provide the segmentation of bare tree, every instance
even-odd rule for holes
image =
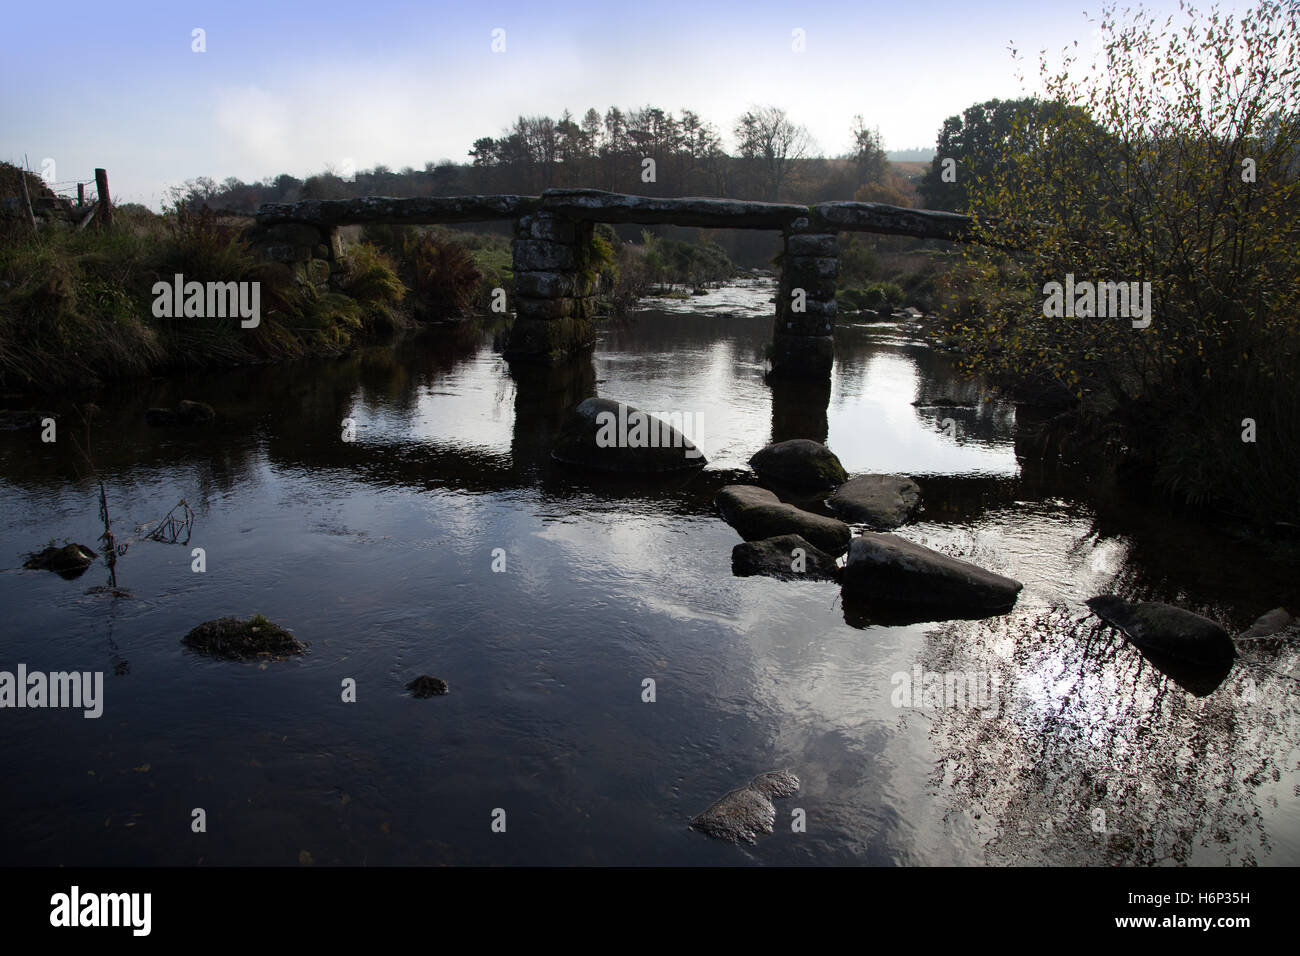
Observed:
[[[854,116],[851,131],[853,142],[849,156],[853,161],[857,169],[857,186],[883,182],[888,168],[888,163],[881,134],[878,127],[868,129],[863,118],[860,114]]]
[[[784,110],[773,106],[751,108],[737,120],[734,130],[741,158],[758,167],[762,172],[768,198],[775,200],[779,197],[780,190],[794,164],[808,152],[812,144],[810,135],[804,126],[792,123]]]

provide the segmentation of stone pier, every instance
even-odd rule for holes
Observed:
[[[511,360],[552,364],[590,348],[595,338],[593,319],[597,278],[586,267],[595,223],[570,219],[550,212],[539,211],[522,215],[516,220],[513,247],[514,292],[513,303],[516,318],[508,337],[504,355]]]
[[[835,291],[838,274],[838,242],[835,233],[811,231],[808,219],[802,216],[783,232],[784,245],[778,289],[771,359],[773,377],[814,378],[829,376],[833,361],[833,337],[836,315]]]

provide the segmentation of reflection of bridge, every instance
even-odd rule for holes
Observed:
[[[594,223],[601,222],[781,230],[784,242],[772,354],[773,373],[778,376],[817,378],[828,376],[832,365],[832,337],[836,315],[835,289],[838,272],[838,231],[858,231],[960,241],[969,239],[973,220],[962,215],[869,203],[837,202],[803,205],[703,198],[653,198],[582,189],[552,189],[537,197],[509,195],[412,198],[365,197],[351,200],[318,200],[262,205],[257,216],[258,224],[269,232],[286,227],[309,227],[320,231],[321,246],[338,251],[337,227],[350,224],[445,224],[511,219],[515,222],[513,323],[506,355],[513,360],[554,363],[590,347],[594,337],[592,322],[596,278],[589,266]]]

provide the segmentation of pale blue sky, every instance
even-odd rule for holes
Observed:
[[[1039,48],[1055,52],[1077,39],[1080,53],[1091,49],[1099,3],[1004,0],[994,3],[757,2],[525,3],[268,2],[129,2],[20,4],[5,11],[5,55],[0,60],[0,158],[40,166],[51,157],[59,180],[89,179],[95,166],[107,167],[116,199],[158,205],[168,186],[200,175],[253,181],[285,171],[300,177],[351,160],[357,168],[415,166],[445,158],[463,162],[474,138],[497,134],[518,115],[653,105],[674,111],[691,107],[728,135],[735,117],[753,104],[776,104],[806,126],[827,155],[844,151],[855,112],[882,130],[888,149],[932,146],[944,118],[986,98],[1024,95],[1007,47],[1012,40],[1025,56],[1023,71],[1033,84]],[[192,52],[193,29],[206,30],[206,53]],[[495,28],[505,29],[505,53],[490,51]],[[792,51],[793,30],[805,30],[806,51]],[[1158,0],[1147,9],[1175,12],[1178,3]]]

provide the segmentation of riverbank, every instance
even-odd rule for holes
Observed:
[[[372,247],[359,246],[350,251],[350,268],[332,285],[305,283],[281,263],[258,260],[243,238],[243,223],[205,211],[194,213],[179,209],[166,216],[119,208],[112,231],[47,228],[35,233],[9,234],[0,239],[0,388],[9,391],[57,392],[82,389],[133,377],[329,354],[408,324],[399,307],[406,294],[392,262]],[[193,309],[157,292],[163,286],[170,288],[179,274],[187,284],[234,283],[240,294],[250,290],[259,314],[234,315],[225,300],[212,310],[212,292]]]

